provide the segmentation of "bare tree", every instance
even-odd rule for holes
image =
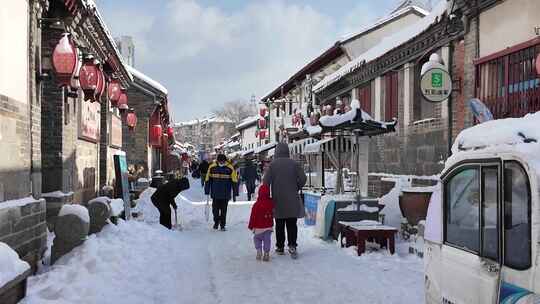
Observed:
[[[232,101],[224,103],[222,107],[213,110],[213,114],[217,116],[225,118],[230,120],[236,124],[238,124],[244,119],[248,117],[256,114],[256,110],[254,106],[250,102],[239,100],[235,100],[237,101]]]

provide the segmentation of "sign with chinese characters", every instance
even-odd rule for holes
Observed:
[[[94,103],[82,101],[79,103],[81,104],[79,118],[79,137],[86,140],[97,143],[100,137],[100,108],[101,104],[96,102]]]
[[[117,148],[121,148],[122,146],[122,122],[121,118],[115,115],[111,115],[110,126],[110,139],[109,137],[110,142],[110,146]]]
[[[444,69],[436,67],[429,70],[421,76],[421,90],[422,94],[427,101],[435,103],[441,102],[445,100],[449,97],[452,92],[452,80],[450,74]]]

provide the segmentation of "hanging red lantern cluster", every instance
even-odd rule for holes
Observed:
[[[105,78],[102,70],[100,65],[96,63],[93,59],[86,59],[82,66],[80,70],[79,76],[79,80],[81,88],[84,92],[85,100],[90,100],[91,102],[98,101],[103,93],[105,88]]]
[[[125,91],[126,90],[121,90],[121,92],[117,103],[116,104],[117,108],[121,111],[124,111],[129,109],[128,102],[128,97]]]
[[[75,72],[78,65],[79,61],[77,50],[74,44],[69,38],[69,34],[65,33],[58,43],[55,48],[52,55],[52,66],[56,76],[57,81],[60,83],[60,86],[70,86],[72,78]]]
[[[130,131],[133,131],[137,125],[138,119],[133,109],[132,108],[128,114],[127,114],[126,118],[126,122],[128,127]]]
[[[265,128],[264,130],[260,130],[259,133],[259,137],[261,140],[266,139],[267,135],[267,131]]]
[[[122,89],[121,85],[119,81],[115,79],[113,79],[109,84],[107,90],[107,94],[112,106],[117,107],[122,93]],[[127,97],[126,100],[127,102]]]

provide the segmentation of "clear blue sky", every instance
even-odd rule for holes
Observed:
[[[272,0],[97,0],[99,8],[114,36],[129,35],[134,37],[136,49],[136,68],[166,86],[169,92],[174,121],[186,120],[208,114],[213,109],[228,101],[242,99],[249,100],[252,93],[260,98],[268,93],[323,50],[329,47],[343,35],[354,31],[384,15],[397,5],[402,0],[297,0],[293,1]]]

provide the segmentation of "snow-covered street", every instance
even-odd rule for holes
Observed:
[[[39,275],[30,279],[28,294],[25,303],[259,303],[423,303],[423,271],[422,260],[406,253],[404,246],[398,246],[398,254],[392,256],[385,251],[367,253],[361,257],[355,257],[354,248],[342,249],[335,243],[328,243],[313,237],[313,230],[301,225],[299,236],[300,259],[294,261],[288,256],[277,256],[273,254],[270,263],[256,261],[252,241],[252,234],[247,228],[251,204],[244,202],[233,204],[229,207],[228,222],[228,232],[213,231],[205,221],[202,191],[198,182],[192,182],[192,189],[183,193],[179,200],[184,231],[169,231],[154,223],[135,221],[121,223],[117,226],[109,225],[101,233],[91,236],[85,243]]]

